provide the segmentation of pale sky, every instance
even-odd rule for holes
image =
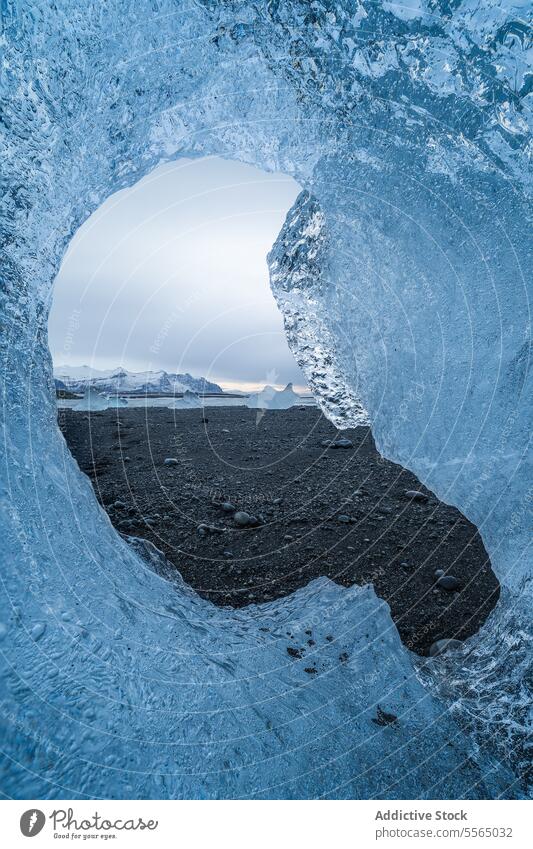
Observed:
[[[281,317],[269,287],[266,257],[300,188],[292,179],[280,174],[266,174],[246,165],[214,158],[180,161],[159,167],[130,189],[115,193],[85,222],[72,241],[57,278],[49,325],[50,346],[55,365],[86,365],[104,369],[121,365],[132,371],[163,369],[206,377],[230,388],[252,389],[269,382],[281,386],[291,381],[303,389],[306,383],[287,346]]]

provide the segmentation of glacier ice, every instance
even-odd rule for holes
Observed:
[[[272,0],[266,4],[244,0],[83,0],[3,5],[1,94],[5,109],[0,140],[5,187],[0,211],[3,242],[1,304],[2,407],[1,542],[3,576],[0,621],[1,654],[2,791],[12,797],[518,797],[525,794],[531,674],[530,584],[531,424],[530,305],[526,274],[531,262],[528,154],[531,119],[525,0],[392,3],[387,0]],[[46,323],[55,275],[74,231],[112,192],[132,184],[163,160],[216,154],[291,174],[303,188],[269,257],[273,289],[283,312],[288,339],[324,410],[340,427],[369,417],[381,453],[411,469],[444,500],[457,505],[479,528],[503,588],[500,603],[479,635],[459,651],[422,665],[402,647],[386,606],[369,587],[345,590],[322,579],[278,602],[234,611],[215,608],[194,594],[146,543],[122,540],[97,504],[90,483],[76,468],[58,429]],[[287,630],[298,639],[312,628],[317,648],[302,661],[287,656]],[[378,707],[398,717],[392,725],[380,725]],[[319,673],[309,677],[301,667],[312,659]]]
[[[259,392],[251,394],[245,401],[247,407],[255,409],[267,409],[276,410],[287,409],[298,404],[303,403],[299,395],[293,391],[293,384],[289,383],[283,390],[276,390],[273,386],[267,385]]]
[[[107,405],[110,408],[121,408],[128,407],[128,403],[127,399],[118,395],[106,395]]]
[[[104,410],[113,405],[108,398],[108,397],[100,393],[93,387],[89,387],[84,393],[82,398],[72,404],[73,409],[80,411],[84,410],[91,411],[99,411]]]
[[[183,393],[182,397],[174,399],[168,406],[171,409],[199,408],[203,406],[201,400],[196,393],[189,390],[187,390]]]

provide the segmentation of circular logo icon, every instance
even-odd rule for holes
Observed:
[[[40,833],[45,824],[46,818],[44,813],[38,809],[29,809],[23,813],[20,819],[20,829],[23,835],[27,837],[33,837]]]

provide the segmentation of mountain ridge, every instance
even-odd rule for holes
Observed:
[[[133,394],[157,394],[162,393],[180,394],[188,390],[199,393],[223,393],[222,388],[217,384],[202,377],[194,377],[188,373],[169,373],[164,370],[132,372],[121,366],[106,370],[98,370],[86,365],[79,366],[59,365],[53,371],[55,380],[71,391],[78,392],[83,392],[92,386],[99,391],[116,394],[124,393]]]

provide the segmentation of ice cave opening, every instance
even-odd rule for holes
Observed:
[[[481,627],[498,600],[499,586],[478,531],[460,512],[440,501],[406,470],[387,462],[374,447],[366,412],[355,398],[350,429],[338,430],[294,381],[306,381],[285,344],[281,315],[270,290],[266,257],[301,189],[292,179],[235,162],[212,157],[178,160],[155,169],[140,182],[111,196],[75,233],[57,276],[48,324],[61,431],[82,472],[89,476],[98,501],[123,539],[149,541],[201,597],[223,607],[238,608],[275,601],[324,576],[344,587],[370,585],[387,604],[404,645],[422,656],[459,647]],[[294,273],[286,258],[273,262],[273,275],[283,290]],[[304,645],[287,646],[292,658],[316,644],[310,631]],[[247,388],[246,380],[262,377],[282,385]],[[311,660],[304,670],[315,676],[319,669]]]
[[[6,115],[1,140],[7,192],[3,199],[2,376],[2,597],[0,623],[2,678],[2,792],[14,798],[520,798],[528,794],[531,657],[530,600],[531,419],[530,300],[526,269],[531,266],[525,44],[519,33],[520,3],[475,9],[467,1],[436,11],[421,3],[407,13],[389,3],[317,4],[194,1],[181,16],[172,0],[136,3],[56,3],[39,9],[11,5],[4,15]],[[479,633],[452,655],[421,661],[402,645],[388,607],[369,586],[341,587],[321,577],[283,598],[234,610],[215,606],[184,584],[149,542],[129,544],[116,533],[58,433],[47,329],[52,287],[67,245],[80,224],[114,191],[132,185],[161,162],[214,154],[292,176],[302,188],[269,255],[271,282],[290,343],[322,408],[339,428],[350,427],[364,403],[380,454],[413,472],[441,500],[457,507],[479,529],[501,587],[500,601]],[[311,630],[313,643],[301,657],[287,654],[287,637],[303,641]]]

